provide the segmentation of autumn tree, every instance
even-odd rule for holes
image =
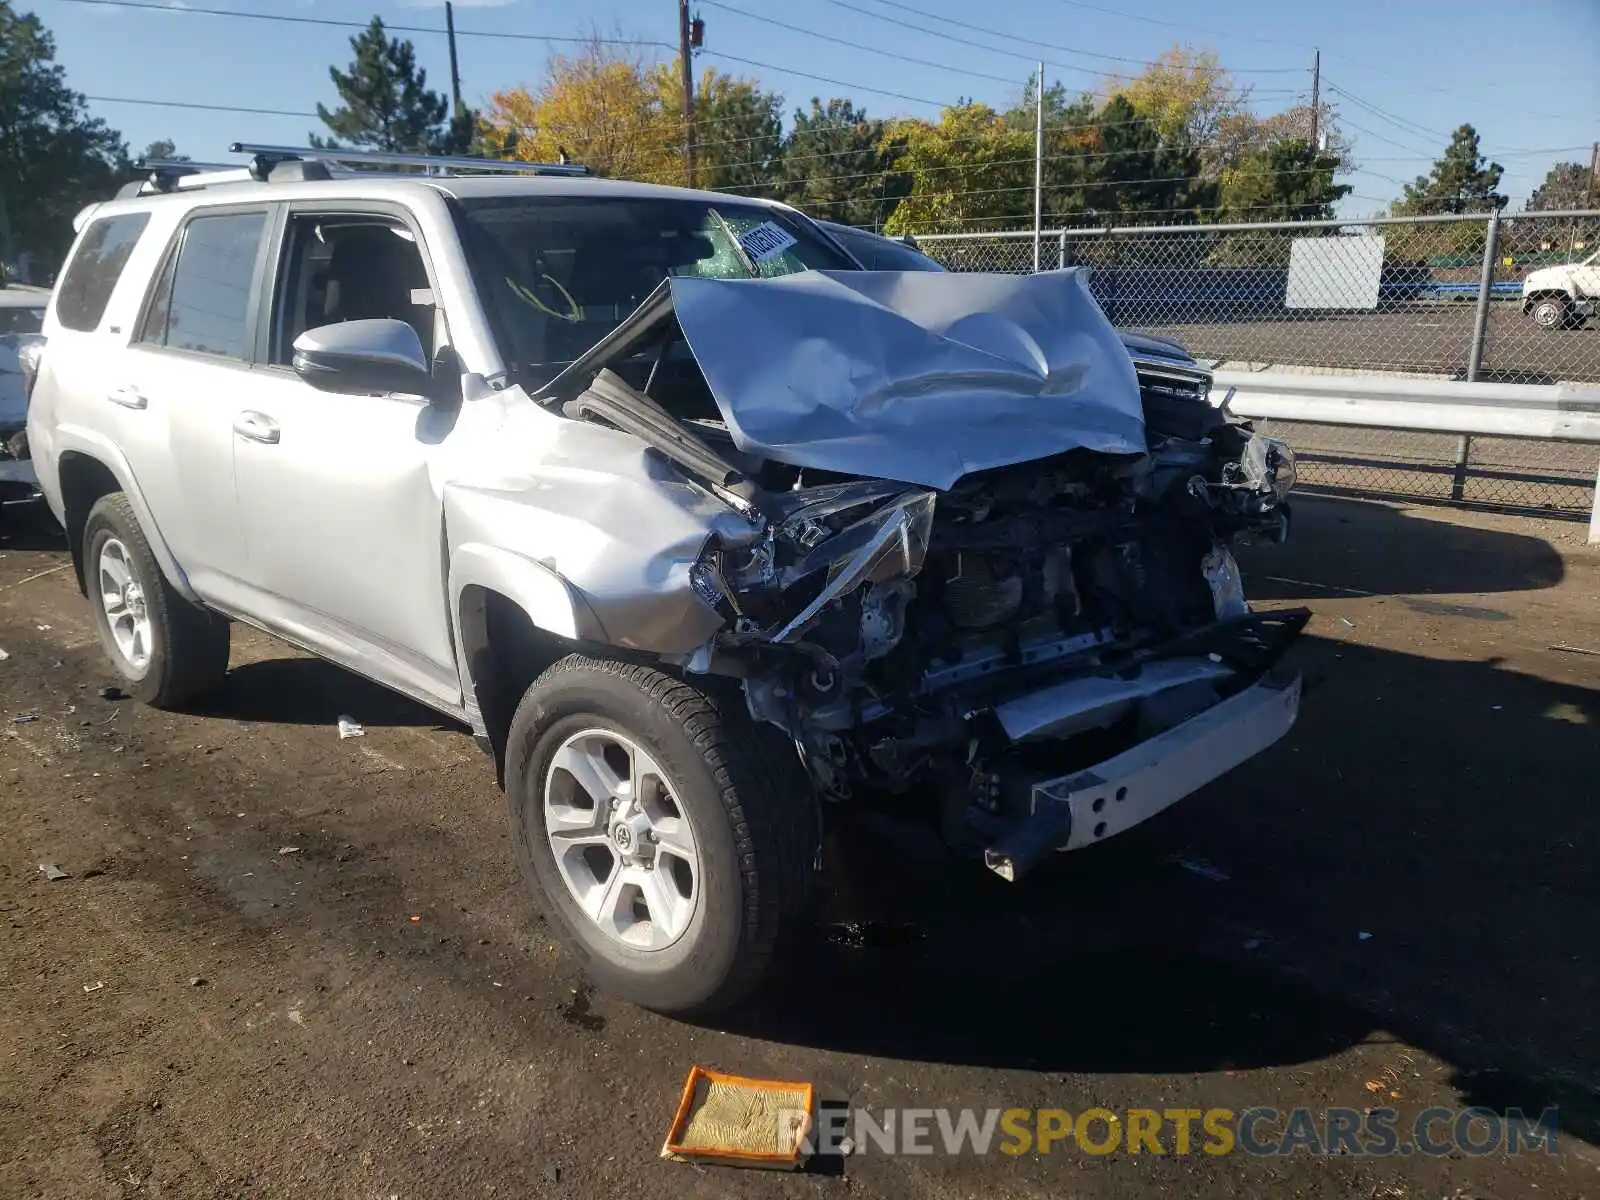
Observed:
[[[61,260],[73,236],[72,218],[86,203],[107,198],[128,158],[120,135],[87,113],[85,97],[68,86],[64,70],[55,60],[55,40],[34,14],[19,15],[8,0],[0,0],[0,263],[16,261],[24,252],[32,259],[35,275],[48,275]]]
[[[555,54],[548,60],[546,77],[536,88],[520,87],[495,92],[480,122],[485,144],[505,157],[537,162],[556,162],[563,152],[602,176],[671,183],[683,182],[681,122],[675,112],[665,109],[654,71],[637,52],[624,51],[594,35],[573,55]]]
[[[329,142],[312,133],[312,144],[330,149],[342,142],[379,151],[412,153],[461,152],[463,137],[470,137],[473,124],[470,118],[447,122],[448,104],[444,96],[428,89],[426,71],[417,65],[412,42],[388,37],[382,19],[375,15],[367,28],[349,40],[355,57],[346,72],[330,65],[329,76],[343,104],[333,111],[318,103],[317,114],[336,139]]]
[[[1161,136],[1170,143],[1182,141],[1201,150],[1203,168],[1214,177],[1227,162],[1226,147],[1249,127],[1250,87],[1238,83],[1222,65],[1215,51],[1177,45],[1161,53],[1141,74],[1130,78],[1111,77],[1103,88],[1108,97],[1125,99],[1138,117],[1151,121]]]
[[[1023,130],[986,105],[971,102],[945,108],[936,124],[911,120],[893,123],[892,128],[906,146],[896,166],[910,175],[911,191],[894,210],[886,225],[887,232],[946,232],[964,229],[1003,229],[1033,218],[1033,128]]]

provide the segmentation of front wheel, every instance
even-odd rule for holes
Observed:
[[[602,989],[658,1011],[685,1014],[727,1008],[757,988],[804,911],[818,846],[817,804],[792,744],[775,729],[752,721],[736,694],[726,698],[645,666],[575,655],[558,662],[529,687],[510,725],[505,776],[508,807],[519,864],[548,917]]]
[[[1534,324],[1541,329],[1550,330],[1560,329],[1567,325],[1570,319],[1568,302],[1562,297],[1547,296],[1537,300],[1530,311],[1530,316]]]

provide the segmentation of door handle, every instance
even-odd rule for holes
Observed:
[[[243,411],[236,417],[233,428],[237,434],[248,439],[266,444],[278,444],[281,437],[281,432],[277,423],[264,414],[253,411]]]
[[[146,409],[148,405],[148,399],[135,387],[130,385],[116,388],[108,394],[107,399],[113,403],[130,409],[141,410]]]

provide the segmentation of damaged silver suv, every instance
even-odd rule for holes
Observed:
[[[225,676],[231,620],[245,621],[459,719],[493,755],[505,790],[518,860],[545,911],[602,987],[666,1012],[733,1004],[757,984],[803,919],[828,807],[910,799],[954,848],[1012,880],[1052,852],[1091,846],[1143,821],[1277,740],[1296,719],[1300,682],[1278,665],[1308,614],[1251,611],[1229,545],[1241,536],[1284,537],[1293,457],[1208,402],[1209,374],[1156,341],[1132,357],[1073,270],[1027,277],[863,270],[838,241],[795,210],[755,200],[591,179],[569,166],[487,178],[507,165],[235,146],[254,157],[235,172],[172,166],[79,216],[76,246],[47,314],[27,427],[42,489],[64,528],[105,649],[130,692],[155,705],[180,705]],[[373,166],[423,165],[425,174],[374,173]]]

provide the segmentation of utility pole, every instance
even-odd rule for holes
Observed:
[[[1041,61],[1037,66],[1036,87],[1036,121],[1033,258],[1033,272],[1038,273],[1041,267],[1042,209],[1042,148],[1044,97],[1044,65]]]
[[[1322,147],[1320,141],[1320,48],[1314,49],[1313,74],[1311,94],[1311,144],[1314,151],[1320,153]]]
[[[446,0],[445,9],[453,104],[452,115],[459,115],[462,109],[462,102],[459,70],[458,66],[456,34],[453,18],[453,5],[450,0]]]
[[[696,153],[694,133],[694,79],[691,52],[691,22],[687,0],[678,0],[681,79],[683,98],[683,116],[684,122],[683,149],[687,186],[694,187],[696,183]]]

